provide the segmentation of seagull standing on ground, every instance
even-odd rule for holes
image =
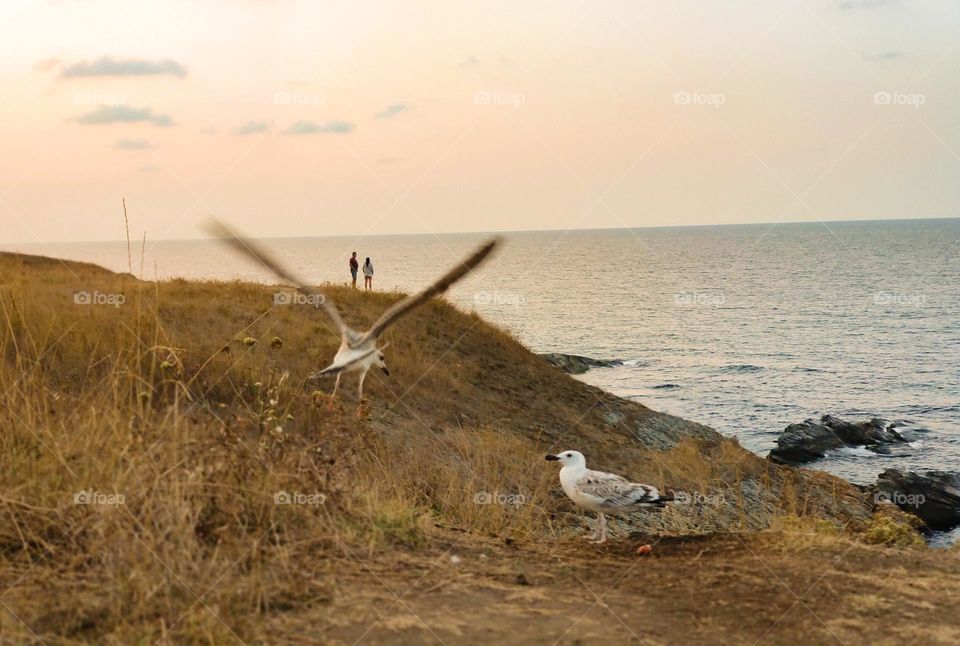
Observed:
[[[595,543],[604,543],[607,538],[607,527],[606,514],[624,514],[643,508],[661,508],[674,499],[672,494],[662,494],[653,486],[630,482],[619,475],[587,469],[584,455],[577,451],[564,451],[558,454],[545,456],[546,461],[559,461],[562,466],[559,475],[561,485],[565,493],[575,504],[599,514],[594,534],[589,539]]]
[[[336,380],[330,403],[332,408],[342,373],[359,373],[358,389],[361,407],[363,402],[363,385],[367,372],[374,366],[380,367],[386,375],[390,375],[382,351],[387,345],[378,346],[379,338],[387,328],[414,309],[446,291],[454,284],[480,265],[501,242],[499,236],[487,241],[470,256],[458,264],[439,279],[425,289],[396,303],[385,311],[367,331],[355,331],[345,324],[333,302],[284,267],[268,252],[254,241],[242,238],[222,223],[214,219],[207,225],[212,233],[236,250],[260,262],[280,278],[296,287],[298,291],[319,301],[339,332],[341,339],[341,344],[331,364],[309,377],[314,378],[336,374]]]

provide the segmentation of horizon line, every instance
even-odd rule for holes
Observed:
[[[646,225],[615,227],[592,227],[582,228],[486,230],[431,232],[339,234],[331,235],[313,234],[290,236],[248,236],[252,239],[261,240],[272,240],[318,238],[351,238],[360,239],[372,237],[454,236],[504,234],[553,233],[585,233],[596,232],[629,231],[640,229],[669,229],[710,228],[748,226],[770,226],[802,224],[817,225],[860,223],[906,222],[922,222],[960,220],[960,215],[955,216],[931,217],[875,218],[828,220],[797,220],[770,222],[734,222],[703,224]],[[50,242],[40,241],[0,241],[0,245],[48,245],[110,243],[126,243],[128,239],[101,239],[97,240],[66,240]],[[209,236],[190,238],[168,238],[152,240],[148,237],[146,242],[188,242],[214,240],[215,238]],[[131,238],[130,243],[137,241]]]

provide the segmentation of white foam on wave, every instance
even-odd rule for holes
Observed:
[[[847,455],[857,457],[877,457],[877,454],[864,446],[856,446],[852,447],[844,447],[835,449],[836,454]]]

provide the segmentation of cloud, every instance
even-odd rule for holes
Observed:
[[[411,109],[409,105],[401,103],[393,104],[389,106],[384,110],[376,114],[375,117],[379,119],[393,117],[403,112],[409,111]]]
[[[866,54],[865,57],[869,60],[893,60],[902,58],[904,55],[902,51],[892,50],[893,51],[882,52],[874,54]]]
[[[119,149],[131,151],[148,149],[153,148],[152,144],[148,141],[144,139],[133,139],[121,138],[115,143],[114,147]]]
[[[52,70],[60,65],[60,60],[56,57],[44,59],[34,65],[34,69],[38,71],[44,71],[44,72]]]
[[[202,129],[199,131],[203,134],[208,135],[213,135],[218,134],[218,130],[216,128],[212,127],[206,127]]]
[[[248,121],[230,130],[230,133],[234,135],[246,135],[267,132],[269,129],[269,124],[265,121]]]
[[[83,125],[101,125],[115,123],[125,123],[148,122],[158,126],[165,127],[174,125],[172,119],[167,115],[154,113],[151,108],[134,108],[123,105],[99,106],[94,110],[77,117],[76,121]]]
[[[839,9],[844,10],[871,9],[889,6],[894,6],[899,4],[898,0],[842,0],[838,5]]]
[[[297,135],[320,133],[346,134],[352,132],[355,128],[355,124],[340,120],[335,120],[320,124],[309,121],[297,121],[284,131],[286,134]]]
[[[476,57],[472,56],[466,56],[459,64],[458,62],[458,67],[462,69],[468,69],[474,67],[478,65],[480,61]]]
[[[116,59],[109,56],[105,56],[93,61],[82,61],[69,66],[63,69],[60,74],[61,78],[97,77],[110,76],[173,76],[184,79],[187,75],[186,68],[180,63],[171,59],[165,59],[154,61],[139,59]]]
[[[137,168],[138,171],[144,173],[153,173],[158,171],[159,167],[155,164],[148,164],[146,165],[142,165]]]

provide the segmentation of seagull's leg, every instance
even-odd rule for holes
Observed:
[[[598,514],[593,533],[589,536],[585,537],[585,540],[588,540],[590,542],[595,542],[599,538],[601,521],[602,514]]]
[[[365,404],[363,396],[363,386],[367,370],[363,370],[360,374],[358,390],[359,400],[358,407],[356,413],[356,417],[362,417],[365,412]]]
[[[343,372],[338,372],[336,377],[335,384],[332,394],[330,396],[328,403],[328,409],[333,411],[335,404],[335,400],[340,381]]]
[[[607,523],[605,514],[600,513],[598,517],[598,538],[594,542],[598,544],[604,543],[607,538]]]

